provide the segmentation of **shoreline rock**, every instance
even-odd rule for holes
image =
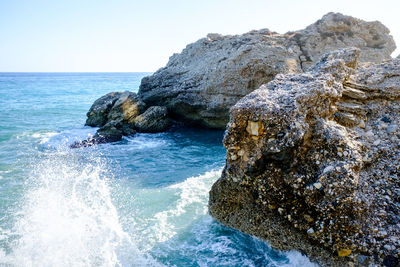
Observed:
[[[85,147],[100,144],[119,141],[125,136],[129,136],[133,135],[137,132],[159,132],[166,131],[172,123],[168,117],[168,112],[165,107],[153,106],[147,108],[146,104],[138,98],[137,94],[127,91],[124,92],[112,92],[101,97],[94,102],[87,114],[87,119],[85,125],[95,127],[100,127],[94,136],[82,141],[72,144],[71,148]]]
[[[272,80],[278,73],[301,73],[316,63],[319,58],[325,53],[336,49],[348,47],[357,47],[361,49],[360,62],[379,62],[390,59],[390,54],[395,50],[395,44],[386,27],[379,22],[368,22],[338,13],[328,13],[315,23],[302,30],[280,34],[265,29],[232,36],[228,35],[210,34],[206,37],[188,45],[181,53],[171,56],[167,65],[151,75],[142,79],[138,95],[147,105],[156,106],[162,105],[167,107],[171,117],[175,120],[210,128],[224,129],[229,119],[229,109],[240,99],[262,85]]]
[[[213,186],[210,192],[209,206],[210,214],[224,224],[268,240],[274,248],[285,250],[295,249],[304,253],[324,266],[366,266],[373,264],[398,267],[400,255],[400,145],[400,135],[398,129],[400,122],[400,59],[394,59],[378,64],[356,67],[361,51],[353,48],[335,51],[326,55],[309,71],[302,74],[278,74],[274,80],[251,93],[239,101],[231,110],[231,117],[224,139],[224,145],[227,149],[227,161],[221,177]]]

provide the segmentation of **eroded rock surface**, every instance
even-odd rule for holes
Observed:
[[[212,128],[225,128],[229,118],[229,110],[238,100],[262,85],[270,81],[279,73],[299,73],[316,63],[322,54],[338,48],[350,47],[357,47],[361,49],[361,61],[381,62],[382,60],[389,59],[392,52],[395,48],[395,44],[386,27],[379,22],[367,22],[337,13],[329,13],[320,20],[303,30],[280,34],[265,29],[251,32],[242,35],[224,36],[217,34],[210,34],[205,38],[189,45],[179,54],[174,54],[170,59],[167,65],[152,75],[143,79],[139,91],[140,98],[149,105],[165,105],[175,119]]]
[[[231,110],[231,117],[224,139],[224,145],[227,149],[227,161],[221,178],[214,184],[210,193],[209,208],[212,215],[224,224],[266,239],[276,248],[285,250],[294,249],[301,251],[324,266],[366,266],[373,264],[388,266],[398,266],[400,253],[400,108],[400,58],[357,68],[357,60],[363,52],[354,48],[335,51],[325,56],[308,72],[301,74],[280,74],[272,81],[243,98]]]

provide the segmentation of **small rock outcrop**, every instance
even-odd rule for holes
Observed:
[[[143,101],[140,100],[136,94],[128,91],[123,92],[112,92],[103,96],[95,101],[89,110],[87,114],[87,119],[85,125],[95,127],[102,127],[108,124],[108,126],[114,126],[120,123],[128,124],[132,124],[134,122],[134,118],[145,111],[146,105]]]
[[[358,48],[336,50],[326,55],[308,72],[301,74],[280,74],[272,81],[241,99],[231,110],[231,117],[223,141],[227,151],[226,165],[220,178],[213,186],[210,192],[209,206],[210,214],[224,224],[268,240],[273,247],[284,250],[297,249],[324,266],[368,266],[374,264],[385,266],[399,266],[400,248],[400,59],[392,59],[379,64],[373,64],[357,67],[357,61],[362,53]]]
[[[137,132],[159,132],[167,130],[171,123],[168,117],[168,112],[165,107],[155,106],[146,109],[146,104],[138,98],[137,94],[127,91],[123,92],[113,92],[105,95],[95,101],[91,107],[87,114],[87,119],[85,125],[95,127],[100,127],[94,136],[80,142],[75,143],[70,146],[74,148],[90,146],[97,144],[113,142],[121,140],[122,136],[126,136],[133,135]]]
[[[337,13],[329,13],[321,19],[303,30],[281,34],[266,30],[252,31],[243,35],[227,36],[212,34],[189,45],[179,54],[174,54],[170,59],[167,65],[148,77],[143,78],[138,95],[145,103],[152,106],[162,105],[167,107],[171,116],[178,120],[207,127],[224,129],[229,119],[229,110],[238,100],[262,85],[272,80],[279,73],[300,73],[316,63],[322,54],[339,48],[350,47],[357,47],[361,49],[360,61],[377,62],[388,59],[395,48],[394,40],[389,34],[389,30],[379,22],[367,22]]]

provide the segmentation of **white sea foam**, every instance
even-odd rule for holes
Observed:
[[[216,171],[211,171],[197,177],[192,177],[187,179],[183,182],[167,187],[170,189],[174,190],[177,197],[177,200],[170,209],[159,212],[154,217],[157,222],[150,230],[155,234],[157,242],[163,242],[176,235],[179,228],[186,226],[188,222],[194,221],[201,216],[205,215],[208,209],[207,207],[208,195],[211,184],[220,176],[221,170]],[[191,216],[189,220],[187,220],[187,216]]]
[[[139,133],[131,137],[125,137],[126,141],[127,139],[129,143],[129,149],[132,150],[139,150],[153,148],[159,147],[168,144],[167,140],[164,139],[165,133],[151,134],[149,134]]]
[[[141,219],[137,216],[129,223],[136,226],[136,230],[140,227],[140,232],[133,233],[140,235],[136,238],[143,241],[141,245],[144,250],[150,250],[157,244],[164,242],[171,238],[184,229],[194,221],[207,214],[208,193],[210,188],[213,183],[221,175],[221,170],[214,170],[198,176],[191,177],[180,183],[176,184],[160,189],[143,189],[135,192],[136,200],[145,201],[148,212]]]
[[[50,137],[46,136],[45,137],[41,139],[40,144],[45,145],[56,148],[61,146],[64,145],[69,145],[75,142],[78,142],[84,140],[89,137],[93,136],[98,128],[88,127],[82,127],[84,128],[79,128],[66,130],[56,134],[49,136]]]
[[[36,133],[32,134],[32,136],[33,138],[40,139],[40,144],[43,144],[49,141],[50,138],[54,136],[60,134],[56,132],[45,132],[43,133]]]
[[[315,263],[312,263],[307,257],[303,255],[299,252],[295,251],[288,251],[290,252],[285,252],[286,255],[289,260],[290,261],[286,264],[281,266],[288,267],[318,267],[319,265]]]
[[[110,195],[110,181],[106,178],[105,163],[93,157],[89,162],[80,158],[68,150],[50,154],[44,159],[39,159],[34,166],[34,170],[26,183],[26,190],[21,207],[21,216],[18,220],[13,230],[19,237],[12,247],[12,252],[6,256],[4,252],[0,252],[0,265],[5,264],[13,266],[150,266],[158,265],[155,261],[139,252],[134,241],[124,231],[119,221],[119,217]]]

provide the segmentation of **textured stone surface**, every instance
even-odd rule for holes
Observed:
[[[229,118],[229,108],[235,104],[238,100],[263,84],[269,82],[279,73],[297,73],[302,71],[315,63],[322,54],[335,49],[353,46],[361,49],[361,61],[379,62],[390,57],[391,52],[396,48],[387,28],[378,22],[367,22],[337,13],[329,13],[320,20],[303,30],[281,34],[266,30],[252,31],[243,35],[227,36],[216,34],[210,34],[205,38],[189,45],[179,54],[174,54],[170,59],[167,65],[152,75],[143,79],[139,91],[140,98],[149,105],[160,105],[167,106],[171,114],[175,119],[213,128],[224,128]]]
[[[273,247],[284,250],[295,249],[304,253],[324,266],[367,266],[375,263],[388,266],[398,266],[400,246],[400,133],[398,129],[400,122],[400,59],[393,59],[382,63],[356,68],[360,50],[354,49],[344,49],[328,54],[308,72],[301,74],[278,74],[274,80],[243,98],[232,108],[230,121],[224,139],[224,145],[227,149],[227,160],[222,176],[212,187],[209,203],[210,213],[224,224],[269,240]]]
[[[135,120],[134,125],[136,130],[140,132],[160,132],[164,131],[169,128],[170,124],[170,120],[167,116],[168,112],[166,107],[157,106],[153,106],[148,109],[142,114],[135,118]]]

